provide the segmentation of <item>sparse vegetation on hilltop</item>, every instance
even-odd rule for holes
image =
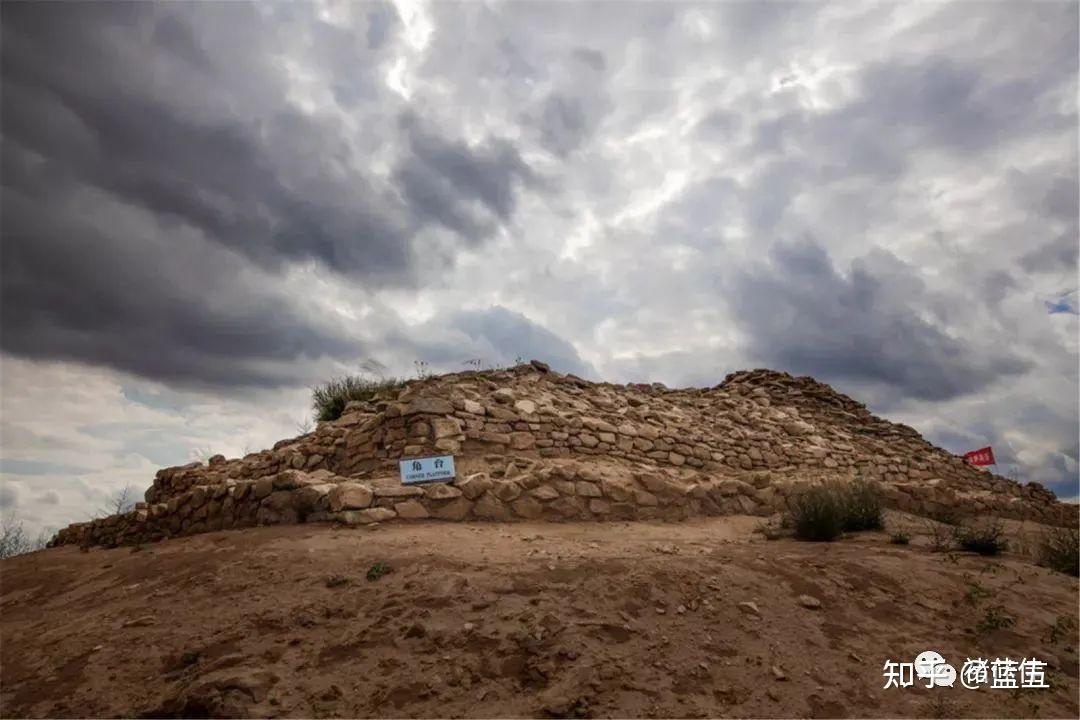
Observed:
[[[879,491],[870,481],[858,480],[851,483],[828,483],[810,488],[794,498],[786,520],[794,530],[795,538],[812,541],[832,541],[845,532],[883,529],[883,502]]]
[[[0,520],[0,559],[6,558],[42,549],[46,546],[47,539],[43,532],[35,539],[29,536],[25,530],[22,522],[17,516],[14,511],[10,509]]]
[[[386,562],[379,561],[372,565],[367,572],[366,576],[367,580],[373,582],[378,580],[392,571],[390,567]]]
[[[347,404],[352,401],[364,401],[372,399],[378,391],[399,387],[405,382],[395,378],[376,378],[352,375],[331,379],[321,385],[315,386],[312,390],[312,404],[315,416],[318,421],[330,421],[338,419],[342,414]]]
[[[900,530],[896,530],[890,536],[890,543],[898,545],[908,545],[910,542],[910,536],[906,531]]]
[[[789,512],[789,523],[793,530],[796,538],[811,541],[833,541],[843,532],[844,518],[844,505],[838,488],[832,484],[824,484],[809,489],[793,498]]]
[[[978,522],[957,525],[953,532],[956,545],[963,550],[987,556],[999,555],[1008,548],[1008,542],[1005,536],[1004,524],[995,517]]]
[[[1060,572],[1074,576],[1080,576],[1080,530],[1074,528],[1055,528],[1047,529],[1040,539],[1037,551],[1037,558],[1040,564]]]
[[[844,518],[843,531],[852,532],[871,530],[878,530],[884,528],[883,517],[884,507],[880,491],[873,483],[860,479],[843,488],[840,495],[844,506]]]
[[[127,512],[134,508],[137,500],[134,489],[129,485],[125,485],[124,487],[108,495],[105,500],[103,505],[97,510],[95,517],[104,517],[112,515],[119,515]]]
[[[1004,607],[1000,604],[987,607],[982,616],[977,622],[975,630],[978,636],[984,636],[989,635],[999,630],[1012,628],[1016,623],[1016,618],[1012,615],[1005,611]]]

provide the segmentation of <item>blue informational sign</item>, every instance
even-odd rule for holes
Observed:
[[[399,468],[402,483],[406,485],[419,484],[433,482],[446,482],[451,480],[455,477],[454,456],[437,456],[425,458],[403,459],[399,461]]]

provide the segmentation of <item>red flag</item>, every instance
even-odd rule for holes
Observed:
[[[965,461],[974,466],[980,466],[995,465],[996,463],[993,453],[992,447],[988,446],[983,448],[966,453],[964,456]]]

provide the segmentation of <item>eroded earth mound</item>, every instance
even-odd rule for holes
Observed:
[[[417,380],[376,395],[371,401],[350,403],[339,420],[320,423],[315,431],[239,459],[212,458],[207,462],[160,470],[141,503],[132,512],[69,526],[51,543],[115,546],[236,527],[330,521],[354,525],[391,520],[679,520],[693,517],[738,514],[768,515],[784,509],[794,493],[815,482],[861,478],[879,482],[890,507],[934,518],[943,514],[988,514],[1055,525],[1076,525],[1076,507],[1058,502],[1052,492],[1033,482],[1025,485],[975,469],[957,457],[925,441],[914,429],[875,417],[863,405],[810,378],[767,370],[737,372],[712,389],[670,389],[660,385],[595,383],[555,372],[537,361],[507,370],[450,374]],[[398,477],[398,460],[441,453],[456,455],[457,478],[451,483],[404,487]]]

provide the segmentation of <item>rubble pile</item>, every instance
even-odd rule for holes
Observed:
[[[891,507],[927,516],[949,513],[986,514],[1058,525],[1075,525],[1077,511],[1034,482],[1025,485],[981,471],[924,440],[914,429],[875,417],[863,405],[810,378],[768,370],[738,371],[713,388],[670,389],[658,384],[615,385],[559,374],[537,361],[506,370],[457,373],[421,379],[376,395],[371,401],[350,403],[339,420],[320,423],[314,432],[277,443],[273,448],[230,461],[219,455],[206,462],[159,470],[144,499],[132,512],[68,526],[51,542],[112,545],[152,541],[179,535],[261,524],[332,521],[353,524],[401,519],[482,520],[541,519],[545,520],[680,519],[703,515],[770,514],[784,509],[791,495],[816,482],[862,478],[878,482]],[[440,454],[454,454],[458,473],[453,482],[406,487],[398,479],[398,460]]]

